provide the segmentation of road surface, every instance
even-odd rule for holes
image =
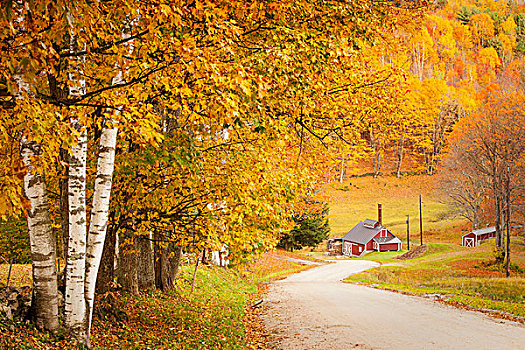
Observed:
[[[399,350],[419,349],[462,349],[499,349],[503,350],[518,349],[525,350],[525,326],[518,323],[491,318],[483,313],[457,309],[431,300],[413,296],[409,296],[341,282],[345,277],[378,265],[375,261],[345,260],[304,271],[272,284],[266,297],[263,318],[266,327],[272,334],[274,345],[280,349],[386,349]]]

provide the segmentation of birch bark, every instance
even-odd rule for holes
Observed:
[[[65,312],[65,325],[81,344],[86,344],[86,306],[84,294],[86,242],[87,235],[86,224],[86,173],[87,151],[87,133],[86,128],[76,116],[70,119],[73,127],[79,131],[77,143],[71,149],[69,160],[68,189],[69,223],[69,234],[66,267]],[[71,61],[76,61],[72,66],[69,76],[70,83],[69,92],[72,97],[85,95],[85,80],[82,69],[83,59],[77,57]],[[77,35],[71,31],[70,40],[70,51],[73,55],[80,51],[78,46]]]
[[[30,207],[27,213],[28,228],[32,261],[33,293],[32,305],[34,312],[34,318],[37,328],[52,331],[57,330],[59,326],[58,315],[58,297],[56,262],[56,244],[52,229],[48,203],[44,171],[38,172],[33,162],[41,157],[41,149],[38,143],[29,141],[25,136],[21,134],[20,143],[20,155],[27,170],[23,180],[24,193],[29,201]],[[33,97],[28,83],[24,80],[22,71],[18,71],[11,77],[17,88],[14,97],[17,104],[22,103],[25,97]],[[23,29],[25,20],[21,6],[25,6],[27,11],[29,4],[13,3],[12,10],[16,21]]]
[[[87,336],[88,342],[90,333],[97,277],[102,256],[107,228],[114,164],[117,135],[118,131],[116,122],[112,120],[106,120],[105,124],[102,131],[100,142],[96,177],[94,191],[90,225],[89,228],[86,262],[85,283],[85,294],[87,305]],[[122,38],[126,39],[131,36],[132,28],[137,19],[135,19],[124,25],[122,34]],[[116,67],[118,70],[117,76],[113,79],[113,84],[115,85],[123,82],[123,67]],[[134,49],[133,41],[129,41],[125,45],[130,56]],[[120,107],[116,113],[120,113],[121,109]]]
[[[85,287],[84,291],[88,308],[87,312],[88,322],[87,329],[89,338],[92,316],[96,283],[102,255],[107,228],[112,182],[117,134],[117,128],[105,126],[102,131],[100,142],[97,169],[97,175],[96,175],[90,224],[89,228],[87,252],[86,258]]]
[[[34,319],[38,328],[53,331],[57,330],[59,326],[58,317],[58,311],[56,257],[56,244],[51,225],[44,173],[39,173],[32,162],[41,156],[40,146],[34,142],[30,142],[22,135],[20,143],[20,152],[24,165],[28,168],[23,180],[24,192],[30,203],[30,208],[27,213],[28,228],[32,261],[33,293],[32,305],[34,310]],[[23,79],[22,74],[16,74],[12,77],[19,89],[14,98],[20,103],[23,99],[23,90],[29,94],[29,86]]]

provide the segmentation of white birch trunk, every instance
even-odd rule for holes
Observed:
[[[74,335],[81,342],[85,337],[85,332],[86,308],[84,296],[85,259],[86,249],[86,205],[85,192],[86,170],[87,140],[86,128],[82,128],[79,135],[77,145],[73,146],[71,151],[69,167],[68,190],[69,218],[69,236],[66,269],[65,314],[65,325]]]
[[[86,226],[86,173],[87,151],[87,130],[76,117],[71,119],[72,126],[79,131],[77,143],[71,149],[69,166],[68,187],[69,221],[69,235],[66,268],[65,313],[65,325],[77,340],[82,344],[86,344],[86,304],[84,294],[85,260],[87,235]],[[72,97],[85,94],[85,82],[81,65],[83,60],[76,58],[69,76],[70,81],[69,92]],[[73,54],[79,51],[76,34],[71,33],[70,50]]]
[[[98,272],[102,255],[107,228],[114,164],[115,152],[117,137],[117,128],[105,126],[102,131],[100,142],[100,149],[98,157],[97,172],[94,191],[90,225],[89,230],[86,260],[85,283],[85,291],[84,291],[88,309],[87,314],[88,319],[87,332],[87,338],[89,339],[94,301],[95,290]]]
[[[112,120],[106,120],[105,124],[102,131],[100,142],[96,177],[94,190],[92,211],[88,237],[88,248],[86,257],[85,296],[87,304],[87,339],[89,340],[92,319],[97,277],[101,261],[106,234],[110,203],[110,199],[114,166],[115,153],[118,131],[116,122]],[[131,30],[136,19],[129,23],[125,23],[122,34],[122,38],[127,40],[131,35]],[[123,74],[122,67],[116,67],[118,70],[117,76],[113,79],[113,85],[120,84],[123,80]],[[125,44],[131,56],[134,49],[132,41]],[[121,109],[120,107],[116,113],[120,113]]]
[[[33,305],[35,312],[35,322],[38,328],[53,331],[59,328],[58,315],[56,256],[56,243],[52,230],[46,191],[45,179],[44,174],[37,173],[31,162],[31,158],[39,154],[39,145],[21,140],[21,156],[28,170],[24,178],[24,193],[29,200],[31,206],[27,216],[32,261],[33,283]]]
[[[57,330],[59,326],[58,315],[58,298],[56,262],[56,244],[52,229],[49,211],[44,174],[38,173],[32,163],[33,158],[41,156],[40,146],[34,142],[28,142],[26,138],[22,137],[20,143],[20,153],[27,170],[23,183],[24,187],[24,192],[30,203],[30,208],[27,213],[28,228],[32,263],[33,287],[33,298],[32,305],[34,309],[34,317],[37,328],[53,331]],[[21,74],[16,74],[12,77],[19,89],[14,98],[18,101],[23,101],[23,91],[29,92],[29,88]]]

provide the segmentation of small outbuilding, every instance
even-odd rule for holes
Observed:
[[[386,228],[377,221],[369,219],[367,219],[359,223],[342,238],[342,254],[349,256],[361,256],[369,252],[374,251],[382,252],[385,251],[398,251],[402,249],[402,242]]]
[[[342,239],[340,238],[333,238],[327,240],[327,249],[329,253],[330,256],[342,255]]]
[[[462,245],[468,247],[475,247],[480,245],[480,243],[490,238],[494,238],[496,235],[496,230],[495,226],[491,226],[493,227],[488,227],[472,231],[462,236]]]

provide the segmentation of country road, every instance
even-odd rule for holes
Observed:
[[[491,318],[482,313],[457,309],[431,300],[413,296],[408,296],[340,282],[345,277],[378,265],[372,261],[345,260],[304,271],[272,284],[266,297],[263,319],[268,330],[272,333],[276,347],[283,350],[294,349],[398,349],[402,350],[415,349],[499,349],[503,350],[518,349],[525,350],[525,326],[517,323]]]

